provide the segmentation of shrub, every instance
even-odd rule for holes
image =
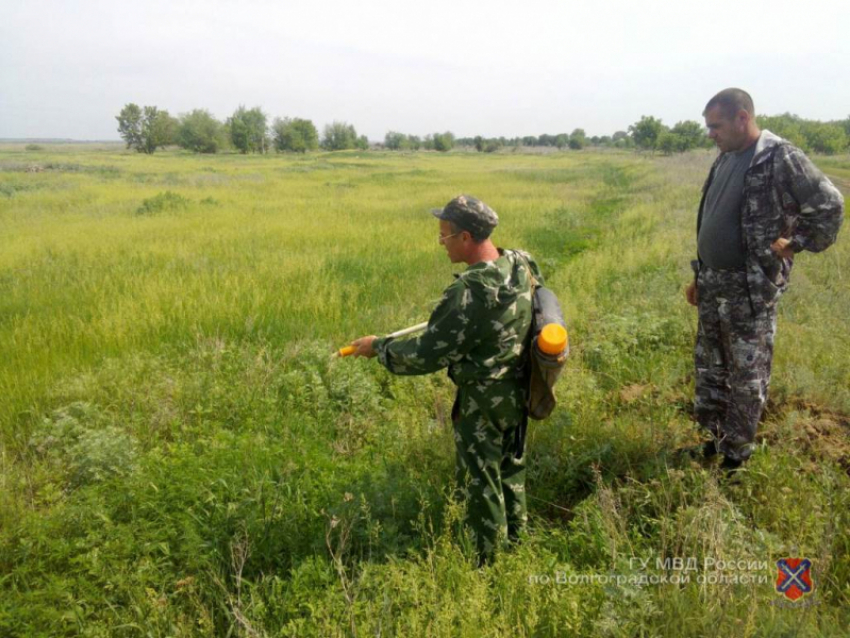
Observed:
[[[171,191],[166,191],[153,197],[143,200],[142,205],[135,211],[140,215],[149,215],[167,211],[182,209],[188,206],[190,201],[182,196]]]

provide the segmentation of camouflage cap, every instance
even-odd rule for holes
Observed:
[[[498,216],[495,211],[478,199],[467,195],[460,195],[449,202],[444,208],[432,209],[432,214],[439,219],[451,222],[461,229],[468,231],[475,237],[485,238],[489,236],[498,223]]]

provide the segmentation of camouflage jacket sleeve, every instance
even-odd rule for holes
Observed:
[[[797,224],[791,239],[791,247],[796,253],[804,250],[819,252],[831,246],[835,241],[844,216],[844,199],[840,192],[800,149],[789,146],[785,152],[778,153],[775,177],[782,190],[782,203],[786,210],[798,210]]]
[[[545,285],[545,281],[538,265],[532,256],[527,252],[520,250],[514,250],[522,259],[531,271],[538,285],[543,286]]]
[[[476,305],[472,301],[472,294],[462,279],[458,279],[446,289],[440,302],[429,318],[428,326],[424,332],[415,338],[400,340],[381,338],[374,341],[373,346],[382,365],[395,374],[406,375],[427,374],[447,367],[452,363],[459,361],[473,346],[473,340],[468,333],[468,329],[475,325],[475,314]]]

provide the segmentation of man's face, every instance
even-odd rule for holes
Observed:
[[[443,220],[439,220],[439,225],[440,243],[445,247],[448,257],[452,263],[458,263],[463,261],[463,251],[465,243],[465,231],[457,232],[454,230],[450,222]]]
[[[714,141],[721,152],[726,152],[742,150],[747,142],[747,130],[749,122],[749,117],[747,111],[741,110],[731,119],[724,115],[720,106],[715,106],[706,112],[705,119],[709,137]]]

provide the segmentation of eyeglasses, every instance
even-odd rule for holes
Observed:
[[[460,231],[460,232],[449,235],[439,235],[438,237],[438,241],[440,244],[444,244],[445,240],[446,240],[452,237],[462,234],[463,231]]]

